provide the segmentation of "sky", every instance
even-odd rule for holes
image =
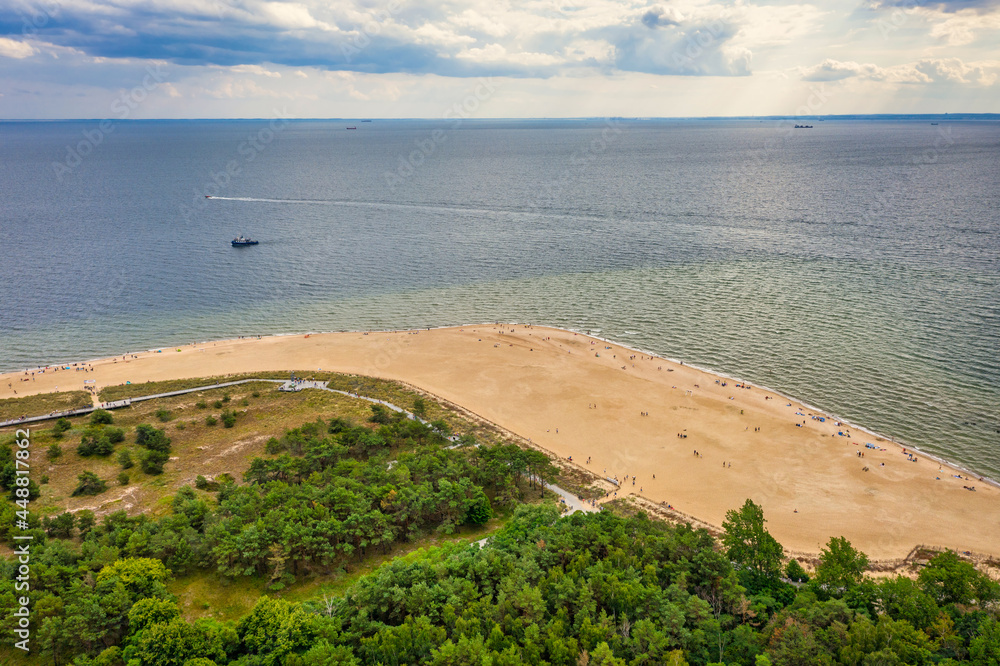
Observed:
[[[0,0],[0,119],[266,118],[623,117],[667,117],[889,113],[1000,112],[1000,0],[825,0],[808,3],[781,0],[722,2],[698,0],[635,1],[623,0],[177,0]]]

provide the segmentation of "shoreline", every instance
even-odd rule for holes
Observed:
[[[215,339],[182,344],[181,346],[227,343],[245,340],[336,334],[367,333],[398,333],[402,332],[444,330],[467,327],[503,325],[518,326],[533,326],[582,335],[629,350],[695,369],[720,379],[751,384],[749,380],[714,369],[682,361],[676,358],[629,345],[585,330],[514,321],[510,322],[485,322],[441,325],[416,329],[384,329],[309,331],[276,333],[265,335]],[[803,406],[807,409],[842,423],[850,429],[865,433],[875,439],[887,441],[902,449],[912,451],[937,463],[975,477],[979,481],[1000,489],[1000,479],[996,479],[941,456],[863,426],[823,408],[812,404],[766,385],[753,383],[758,388]],[[91,364],[114,359],[116,355],[79,361],[70,361],[9,371],[0,371],[0,377],[61,366],[65,363],[76,364]],[[153,353],[166,348],[176,348],[176,345],[165,345],[142,350],[135,353]]]
[[[1000,555],[1000,495],[995,481],[914,447],[903,444],[768,387],[582,331],[525,324],[490,322],[414,329],[288,333],[171,345],[78,363],[92,365],[98,389],[111,385],[262,371],[316,370],[366,375],[406,382],[489,420],[601,478],[652,472],[657,480],[643,479],[632,488],[620,479],[622,496],[635,495],[648,501],[670,503],[678,510],[708,524],[720,525],[725,512],[749,497],[764,505],[772,531],[789,550],[815,553],[828,537],[843,533],[873,558],[900,557],[918,543]],[[46,373],[22,396],[76,388],[79,378],[64,380],[60,371]],[[977,493],[958,492],[950,476],[984,483]],[[3,374],[2,397],[10,397],[6,383],[32,369]],[[696,454],[666,434],[672,429],[696,446]],[[719,486],[719,470],[703,458],[720,460],[729,482]],[[853,448],[868,452],[868,461],[853,460]],[[920,464],[898,457],[903,450],[919,458]],[[606,472],[581,462],[593,456]],[[980,523],[995,515],[983,532],[976,536]],[[73,366],[70,361],[40,368]],[[936,478],[927,465],[939,465]],[[600,401],[600,411],[586,411]]]

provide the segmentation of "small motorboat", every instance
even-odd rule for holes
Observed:
[[[232,240],[232,246],[237,247],[255,245],[259,244],[259,241],[240,235]]]

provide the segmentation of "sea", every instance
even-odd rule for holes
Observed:
[[[542,324],[579,330],[779,391],[841,418],[994,479],[1000,479],[1000,119],[993,117],[836,117],[809,120],[806,129],[778,118],[513,120],[288,120],[277,117],[235,121],[0,122],[0,369],[7,371],[211,339],[318,331],[428,327],[496,321]],[[240,233],[259,240],[259,246],[233,248],[229,242]]]

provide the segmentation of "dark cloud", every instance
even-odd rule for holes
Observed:
[[[78,50],[90,56],[113,59],[156,59],[184,65],[217,65],[222,66],[274,64],[368,73],[432,73],[447,76],[549,77],[569,68],[608,68],[662,74],[741,76],[749,73],[749,51],[726,48],[737,28],[720,21],[685,20],[674,10],[657,4],[632,16],[625,24],[581,32],[568,28],[562,33],[496,36],[484,31],[489,28],[463,27],[460,43],[426,32],[416,36],[417,29],[449,25],[448,19],[462,14],[464,7],[424,0],[402,3],[395,11],[367,12],[368,19],[357,19],[360,7],[349,13],[340,5],[304,4],[243,0],[204,6],[204,10],[181,10],[175,2],[151,0],[140,5],[106,4],[77,4],[77,0],[63,0],[49,15],[0,5],[0,34],[15,37],[27,34],[36,40]],[[614,48],[613,62],[599,62],[568,46],[578,38],[605,40]],[[500,45],[510,56],[490,59],[457,57],[465,47],[484,50]]]
[[[951,13],[967,9],[975,9],[985,11],[1000,8],[1000,0],[882,0],[874,0],[871,4],[871,9],[890,8],[898,8],[909,9],[918,7],[935,9]]]
[[[663,26],[678,25],[679,23],[661,7],[657,6],[642,14],[641,23],[652,29]]]
[[[751,74],[751,54],[748,50],[730,48],[728,42],[738,33],[739,25],[721,18],[714,20],[657,22],[657,30],[649,30],[648,11],[632,26],[623,30],[609,30],[607,36],[615,48],[615,66],[621,70],[666,75],[703,76],[742,76]]]

